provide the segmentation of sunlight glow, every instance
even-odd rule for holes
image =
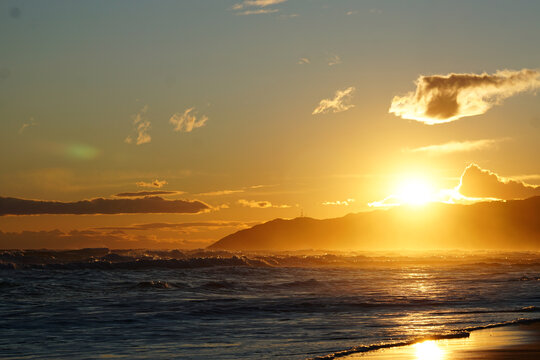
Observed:
[[[429,202],[436,200],[434,194],[435,196],[432,186],[426,181],[422,179],[416,178],[410,178],[402,181],[398,187],[396,197],[400,204],[419,205],[423,205]]]
[[[414,345],[415,348],[416,360],[444,360],[444,354],[443,350],[441,350],[436,342],[431,340],[428,340]]]

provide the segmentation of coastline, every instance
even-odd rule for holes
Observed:
[[[469,328],[449,334],[396,343],[357,347],[319,357],[311,358],[315,360],[330,359],[360,360],[452,360],[456,359],[465,360],[507,360],[514,359],[527,360],[540,359],[540,319],[520,319],[515,321],[488,325],[474,328]]]

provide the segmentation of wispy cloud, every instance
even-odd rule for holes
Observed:
[[[355,199],[351,198],[344,200],[330,201],[326,201],[321,204],[326,206],[328,205],[343,206],[348,206],[355,202]]]
[[[33,117],[30,117],[29,121],[23,124],[19,130],[19,134],[22,134],[26,129],[37,125]]]
[[[135,141],[136,145],[140,145],[145,143],[149,143],[151,140],[151,136],[147,133],[151,127],[151,123],[145,117],[148,110],[148,105],[145,105],[138,113],[133,116],[133,120],[134,132],[137,135],[126,137],[125,142],[130,144]]]
[[[237,203],[243,206],[253,208],[289,208],[292,206],[288,205],[283,205],[273,204],[269,201],[265,201],[265,200],[261,201],[249,200],[243,199],[241,199],[237,201]]]
[[[243,9],[247,7],[266,7],[286,2],[288,0],[244,0],[243,2],[233,5],[233,9],[235,10],[239,10]]]
[[[232,6],[232,9],[236,11],[236,15],[249,15],[266,14],[275,13],[279,11],[278,9],[271,9],[267,7],[283,3],[288,0],[245,0]]]
[[[517,175],[510,177],[513,179],[521,181],[540,181],[540,174],[523,174],[521,175]]]
[[[297,64],[302,65],[306,64],[310,64],[310,60],[307,58],[300,58],[297,63]]]
[[[236,13],[238,15],[242,15],[240,16],[247,15],[255,15],[266,14],[275,13],[279,11],[278,9],[258,9],[254,10],[247,10]]]
[[[494,74],[471,74],[467,73],[461,74],[452,73],[447,75],[420,76],[416,81],[416,92],[410,92],[404,96],[395,96],[392,101],[389,112],[406,119],[415,120],[430,125],[452,122],[463,117],[485,114],[492,106],[500,104],[505,99],[518,93],[539,88],[540,84],[540,72],[536,70],[523,69],[519,71],[505,70],[498,71]]]
[[[314,109],[312,113],[313,115],[317,114],[326,113],[330,111],[335,113],[345,111],[355,106],[351,104],[346,104],[351,97],[353,92],[356,89],[353,87],[349,87],[342,90],[337,90],[333,99],[325,99],[321,100],[318,107]]]
[[[342,62],[341,57],[337,55],[333,55],[329,57],[328,61],[328,65],[331,66],[332,66],[343,63]]]
[[[125,192],[116,194],[113,196],[120,197],[143,197],[147,196],[166,195],[177,195],[184,194],[184,192],[180,191],[169,191],[155,190],[153,191],[147,191],[129,192]]]
[[[242,193],[246,190],[241,189],[238,189],[234,190],[221,190],[209,192],[201,193],[197,194],[197,196],[217,196],[228,195],[238,193]]]
[[[147,182],[141,181],[136,183],[137,186],[140,187],[160,188],[161,188],[168,183],[166,182],[168,181],[156,179],[155,180],[151,182]]]
[[[252,190],[275,186],[277,185],[255,185],[251,186],[243,187],[239,189],[229,189],[212,191],[195,194],[195,196],[221,196],[242,193]]]
[[[191,132],[194,128],[199,128],[205,125],[208,119],[208,117],[204,115],[197,119],[196,110],[192,107],[187,109],[182,113],[176,113],[172,115],[169,121],[174,127],[174,131],[181,132]]]
[[[507,139],[480,139],[482,140],[462,141],[455,141],[449,142],[442,144],[432,145],[409,149],[404,149],[403,152],[418,153],[427,153],[436,155],[439,154],[443,154],[459,152],[465,152],[486,149],[492,147],[499,142],[506,140]]]

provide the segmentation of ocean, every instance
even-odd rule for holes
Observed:
[[[75,251],[0,251],[0,359],[85,359],[108,358],[144,359],[262,359],[273,358],[294,359],[333,358],[350,351],[360,351],[434,335],[451,336],[476,328],[540,317],[540,253],[472,253],[468,252],[420,254],[376,253],[339,254],[239,254],[203,251],[165,251],[84,249]]]

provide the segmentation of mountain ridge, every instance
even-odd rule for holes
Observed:
[[[469,205],[433,203],[422,207],[403,206],[390,209],[347,214],[343,217],[324,219],[317,219],[302,217],[287,220],[278,218],[228,235],[209,246],[211,250],[258,251],[289,251],[313,249],[340,250],[440,249],[460,249],[540,250],[540,196],[521,200],[482,202]]]

